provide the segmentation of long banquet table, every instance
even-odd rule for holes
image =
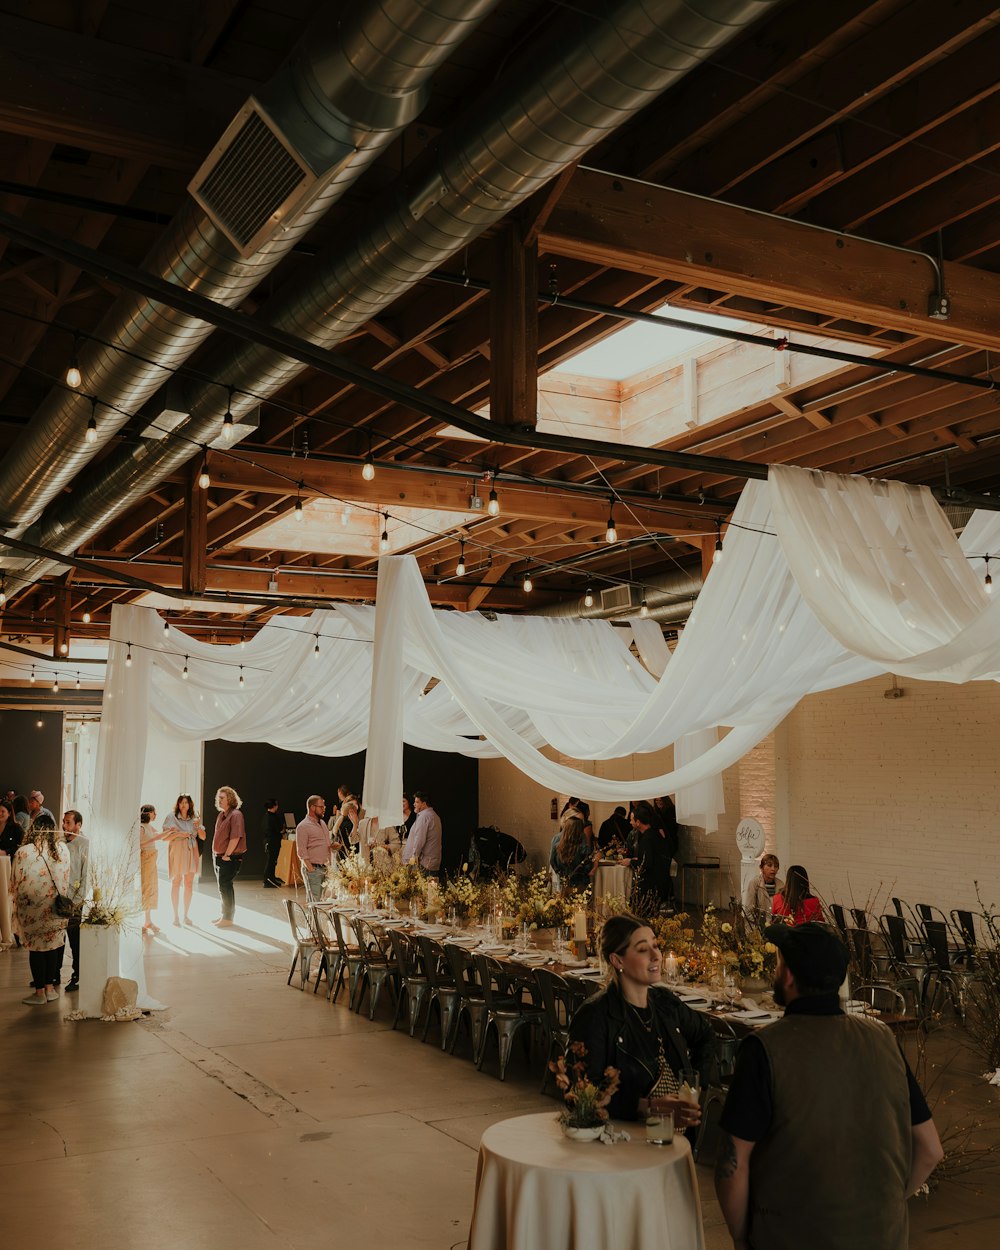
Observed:
[[[615,1245],[637,1250],[704,1250],[697,1180],[689,1143],[679,1134],[670,1146],[652,1146],[645,1142],[642,1125],[628,1125],[633,1139],[607,1146],[597,1142],[573,1142],[564,1137],[551,1111],[505,1120],[486,1129],[480,1143],[475,1202],[468,1244],[469,1250],[604,1250]]]
[[[13,944],[9,888],[11,861],[7,855],[0,855],[0,947],[5,947]]]

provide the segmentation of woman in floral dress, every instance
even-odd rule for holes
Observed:
[[[171,894],[174,916],[173,924],[180,927],[179,904],[180,888],[183,880],[184,890],[184,924],[194,924],[189,915],[192,898],[194,878],[200,867],[198,840],[204,840],[206,833],[190,795],[183,794],[178,797],[173,810],[164,821],[161,837],[168,842],[168,872],[171,882]]]
[[[28,951],[34,989],[22,1002],[35,1006],[57,1000],[65,942],[67,919],[55,915],[53,908],[56,894],[68,894],[70,883],[70,859],[68,847],[47,817],[40,817],[34,824],[26,842],[17,850],[13,861],[10,886],[14,931]]]

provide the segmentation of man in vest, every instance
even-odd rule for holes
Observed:
[[[922,1186],[944,1154],[930,1111],[888,1027],[876,1019],[842,1013],[837,992],[848,970],[849,954],[842,941],[822,925],[809,923],[794,927],[775,923],[765,933],[779,950],[774,992],[776,1002],[786,1008],[784,1018],[743,1041],[720,1123],[723,1137],[716,1169],[716,1192],[736,1250],[799,1250],[804,1243],[817,1250],[906,1250],[908,1239],[906,1200]]]

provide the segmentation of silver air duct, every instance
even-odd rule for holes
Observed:
[[[582,596],[540,609],[535,615],[560,618],[605,619],[622,619],[639,615],[642,597],[646,600],[649,618],[666,623],[674,623],[686,619],[703,587],[702,578],[695,573],[682,569],[677,569],[645,580],[641,592],[637,586],[613,586],[596,592],[593,607],[585,608]]]
[[[325,10],[269,85],[242,110],[195,177],[189,199],[144,264],[151,273],[231,307],[239,304],[424,107],[429,79],[500,0],[368,0],[346,19]],[[117,432],[164,382],[164,372],[182,364],[213,331],[206,323],[137,295],[121,295],[94,334],[112,347],[90,342],[80,350],[81,393],[54,388],[5,457],[0,486],[0,529],[20,534]],[[98,441],[89,445],[84,439],[92,409],[90,396],[97,396]],[[114,349],[118,346],[147,359],[137,359]],[[237,377],[225,375],[219,393]]]
[[[408,172],[404,191],[387,198],[369,215],[370,225],[315,266],[308,278],[279,293],[262,315],[274,325],[323,347],[333,347],[602,140],[774,4],[774,0],[620,0],[609,12],[588,22],[575,13],[567,17],[558,39],[444,137],[420,173]],[[216,438],[227,400],[218,387],[203,387],[193,403],[191,418],[177,432],[183,436],[115,453],[45,521],[34,541],[65,551],[79,546]],[[303,365],[256,345],[242,344],[205,368],[259,397],[275,393],[302,372]],[[38,578],[58,565],[32,565],[31,576]]]

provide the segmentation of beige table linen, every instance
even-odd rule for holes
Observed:
[[[485,1130],[480,1144],[474,1209],[468,1245],[469,1250],[606,1250],[610,1247],[626,1247],[630,1250],[705,1250],[696,1175],[689,1144],[679,1135],[672,1146],[647,1145],[642,1123],[625,1125],[633,1140],[611,1144],[573,1142],[564,1137],[552,1111],[505,1120]]]
[[[595,870],[593,882],[593,896],[598,914],[603,914],[602,900],[607,896],[614,898],[621,898],[628,901],[631,889],[632,875],[632,867],[619,864],[599,864]]]
[[[0,855],[0,945],[5,946],[13,944],[13,936],[11,922],[11,909],[9,892],[11,865],[11,859],[5,855]]]

